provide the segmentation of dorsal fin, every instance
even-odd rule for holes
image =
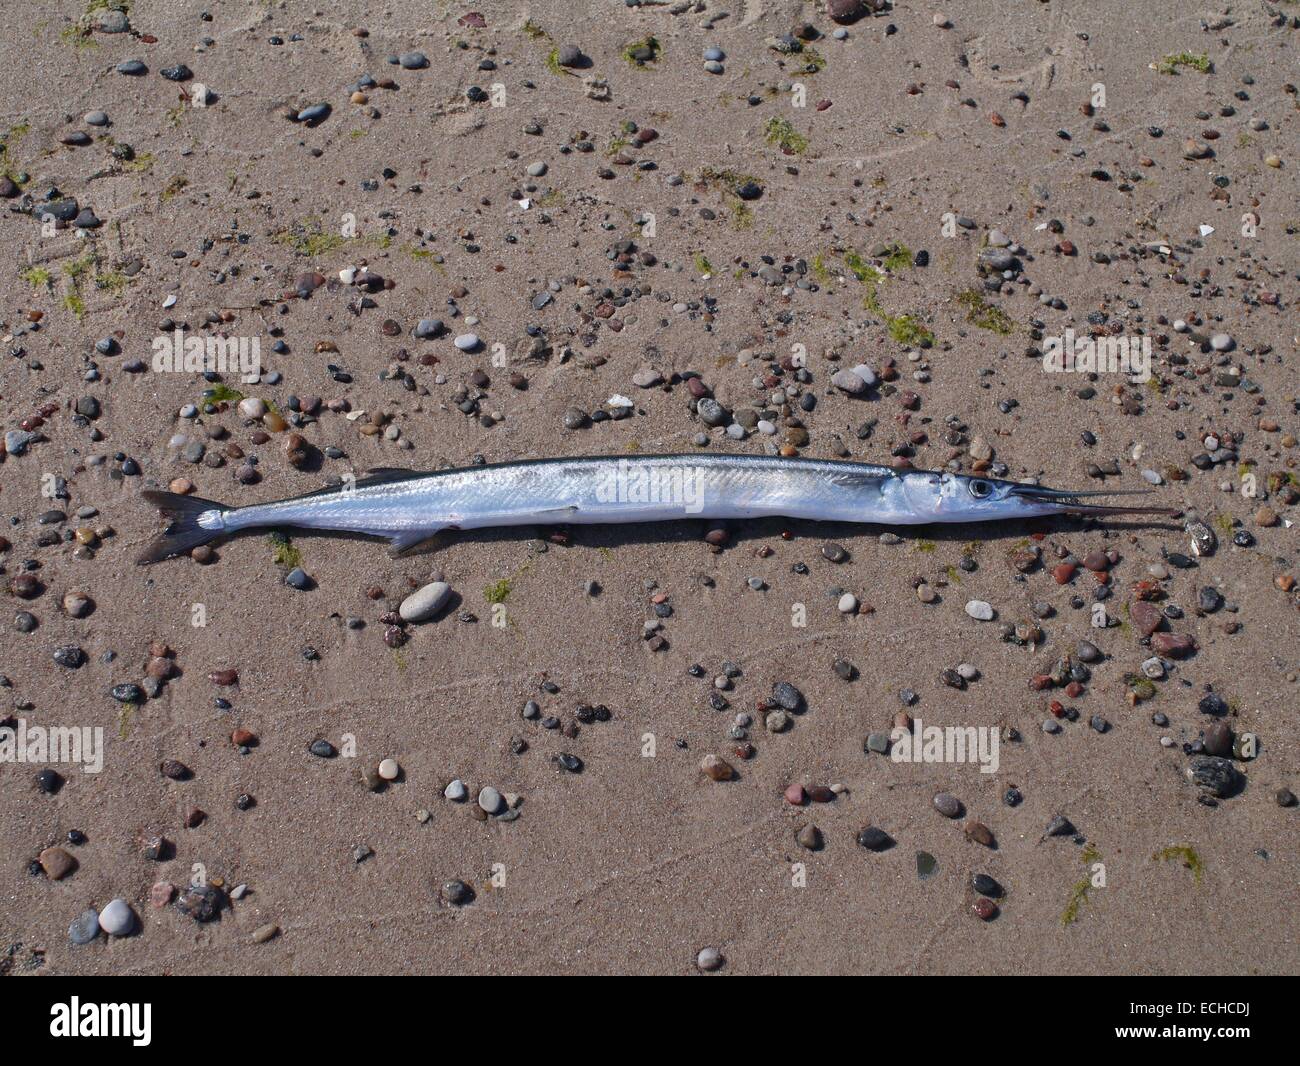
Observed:
[[[399,468],[381,467],[374,467],[365,471],[364,476],[355,483],[355,487],[359,488],[368,487],[411,480],[428,476],[427,472]]]

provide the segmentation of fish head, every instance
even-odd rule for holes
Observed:
[[[1148,490],[1084,491],[1064,490],[973,475],[916,471],[899,474],[902,496],[908,511],[921,520],[940,522],[972,522],[1020,519],[1057,515],[1105,516],[1127,514],[1149,514],[1172,515],[1178,513],[1178,508],[1103,505],[1083,502],[1086,497],[1147,494]]]

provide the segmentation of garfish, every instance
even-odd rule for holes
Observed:
[[[643,523],[682,519],[743,519],[769,517],[890,525],[914,525],[1022,519],[1061,514],[1091,516],[1177,514],[1178,508],[1113,506],[1082,502],[1089,497],[1146,493],[1150,490],[1078,492],[973,475],[910,470],[856,462],[764,456],[672,454],[662,455],[536,459],[426,472],[379,467],[361,479],[283,500],[233,508],[196,496],[149,490],[141,495],[171,521],[139,559],[142,565],[181,555],[220,537],[252,529],[284,527],[354,533],[386,538],[394,554],[409,554],[442,531],[525,525]]]

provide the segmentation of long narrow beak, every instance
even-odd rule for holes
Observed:
[[[1128,514],[1149,514],[1174,515],[1180,512],[1181,508],[1138,506],[1116,506],[1081,503],[1081,499],[1092,497],[1151,494],[1151,490],[1119,490],[1077,491],[1047,488],[1039,486],[1025,485],[1014,487],[1015,494],[1037,502],[1051,503],[1059,508],[1059,513],[1098,516]]]

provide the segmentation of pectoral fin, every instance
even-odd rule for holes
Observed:
[[[444,527],[431,531],[427,529],[406,532],[389,537],[389,552],[392,557],[404,557],[416,554],[432,546],[444,530],[451,527]]]

